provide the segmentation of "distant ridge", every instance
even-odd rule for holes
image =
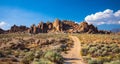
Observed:
[[[120,32],[120,28],[114,28],[116,29],[112,29],[111,31],[116,33],[119,32]]]
[[[84,33],[95,34],[99,33],[104,34],[109,34],[112,32],[108,31],[98,30],[97,27],[93,26],[95,25],[89,24],[86,22],[85,21],[80,23],[80,24],[73,22],[74,21],[62,20],[62,21],[58,19],[57,19],[53,22],[45,22],[47,23],[41,22],[37,25],[34,24],[30,27],[22,26],[18,26],[14,25],[12,26],[11,27],[10,29],[6,31],[2,29],[0,29],[0,34],[9,33],[21,32],[34,34],[41,33],[57,33],[55,32],[62,33]]]

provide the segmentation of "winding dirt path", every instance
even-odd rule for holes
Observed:
[[[79,40],[76,36],[69,36],[73,39],[74,43],[74,44],[70,51],[67,52],[69,53],[64,55],[65,60],[64,64],[87,64],[85,63],[84,63],[81,55],[80,54],[81,48],[81,44]]]

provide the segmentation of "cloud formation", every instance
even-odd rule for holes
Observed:
[[[97,13],[86,16],[84,20],[88,22],[90,24],[98,25],[107,24],[120,24],[120,10],[119,10],[115,12],[112,11],[114,10],[107,9],[102,12],[97,12]]]
[[[2,21],[0,23],[0,28],[4,28],[7,24],[6,22]]]

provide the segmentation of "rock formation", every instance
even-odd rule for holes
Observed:
[[[79,26],[80,27],[79,30],[80,32],[84,33],[88,32],[86,33],[97,33],[98,31],[98,30],[94,25],[90,24],[90,25],[86,22],[81,22]]]
[[[29,27],[24,26],[20,25],[22,26],[18,26],[14,25],[10,28],[9,33],[19,32],[23,32],[29,29],[27,28]]]
[[[86,22],[82,22],[79,24],[76,23],[71,21],[65,20],[62,21],[58,19],[56,19],[53,23],[49,22],[46,23],[40,22],[37,26],[33,25],[29,28],[31,29],[28,29],[28,32],[31,33],[35,34],[39,33],[43,33],[56,32],[72,33],[90,33],[94,34],[97,33],[106,34],[110,34],[110,32],[108,31],[101,31],[100,29],[100,31],[96,28],[98,27],[93,26],[95,25],[89,24]]]
[[[85,21],[80,23],[80,24],[73,22],[74,21],[62,20],[62,21],[58,19],[57,19],[53,22],[47,22],[45,23],[41,22],[37,25],[33,24],[30,28],[28,28],[25,26],[19,26],[13,25],[9,31],[9,33],[20,32],[25,32],[33,34],[42,33],[47,33],[54,32],[52,33],[56,32],[69,33],[90,33],[94,34],[98,33],[103,34],[108,34],[112,33],[108,31],[98,30],[97,27],[93,26],[95,25],[89,24],[86,22]],[[0,29],[0,34],[3,33],[5,33],[4,30]]]
[[[58,19],[56,19],[53,23],[53,28],[54,30],[59,32],[62,31],[62,22]]]
[[[5,31],[4,30],[0,28],[0,34],[3,34]]]

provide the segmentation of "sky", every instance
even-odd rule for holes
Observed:
[[[99,28],[97,29],[104,30],[110,30],[114,28],[120,28],[120,0],[0,0],[0,28],[7,29],[11,28],[9,27],[15,24],[18,25],[25,25],[29,27],[30,25],[34,24],[38,25],[37,24],[42,21],[45,22],[50,21],[52,22],[57,18],[61,20],[70,20],[79,23],[83,21],[87,21],[89,24],[93,24]]]

